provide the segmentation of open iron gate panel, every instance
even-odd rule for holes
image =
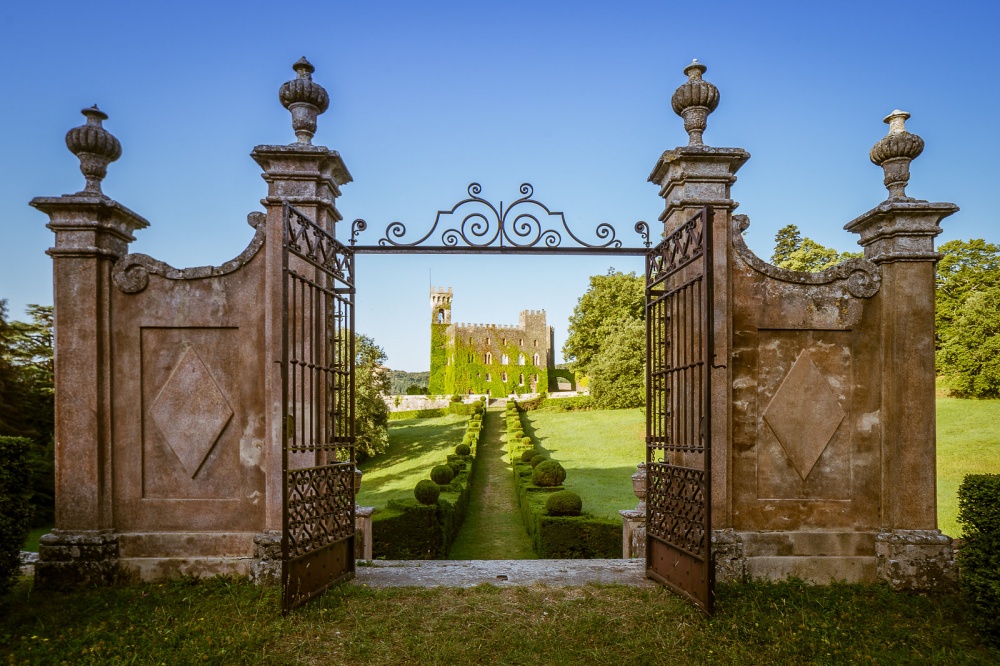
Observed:
[[[354,253],[292,206],[284,204],[283,243],[283,277],[282,405],[285,418],[282,457],[283,508],[282,561],[282,608],[285,613],[322,593],[331,585],[354,576],[355,503],[354,498],[355,457],[354,296]]]
[[[647,575],[676,591],[710,614],[714,603],[714,568],[711,555],[711,412],[711,369],[713,329],[712,308],[712,210],[705,207],[648,252],[646,258],[647,398],[646,421],[647,513]]]

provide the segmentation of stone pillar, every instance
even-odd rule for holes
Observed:
[[[374,507],[364,507],[356,506],[355,511],[356,535],[361,538],[356,538],[355,555],[356,559],[361,559],[369,561],[373,559],[373,528],[372,521],[373,514],[378,510]]]
[[[935,264],[940,257],[934,250],[934,238],[941,232],[940,221],[958,210],[957,205],[916,200],[904,195],[911,161],[922,152],[923,140],[905,130],[906,112],[895,111],[884,119],[890,126],[889,133],[872,148],[870,159],[885,170],[885,184],[890,194],[886,201],[846,225],[845,229],[859,234],[865,258],[880,266],[882,283],[880,292],[882,388],[881,429],[882,446],[881,531],[876,544],[879,577],[899,588],[927,589],[949,584],[955,575],[950,540],[937,530],[934,340]]]
[[[701,78],[707,68],[696,60],[683,70],[689,78],[672,96],[672,109],[684,118],[690,144],[663,152],[648,179],[660,187],[660,195],[665,201],[665,208],[659,219],[663,224],[663,234],[668,234],[688,220],[701,208],[709,205],[714,211],[713,227],[715,348],[715,367],[712,371],[713,392],[712,405],[713,448],[712,455],[712,523],[714,528],[728,527],[731,523],[728,462],[731,439],[729,415],[730,381],[728,366],[731,336],[729,270],[730,265],[732,213],[739,204],[731,199],[730,190],[736,179],[735,174],[751,156],[742,148],[716,148],[705,145],[702,139],[708,116],[717,106],[720,97],[716,87]]]
[[[55,451],[56,525],[52,533],[42,538],[36,580],[39,587],[56,587],[109,581],[117,569],[117,540],[113,535],[111,409],[111,317],[110,304],[111,270],[115,261],[126,254],[135,230],[149,226],[146,220],[102,193],[101,186],[108,164],[121,156],[121,144],[101,126],[108,116],[95,107],[83,110],[87,123],[70,131],[65,139],[69,149],[79,157],[87,183],[83,191],[58,197],[37,197],[30,204],[50,217],[47,227],[55,233],[55,245],[47,252],[53,259],[55,377]]]
[[[282,103],[292,114],[293,125],[298,141],[289,145],[258,145],[250,154],[264,171],[262,176],[268,185],[268,194],[262,201],[266,209],[266,254],[265,333],[268,374],[265,383],[266,394],[270,397],[269,408],[265,418],[269,441],[268,445],[266,515],[266,531],[280,531],[282,524],[282,489],[281,458],[283,417],[281,413],[282,307],[283,280],[282,265],[283,205],[287,202],[332,235],[336,236],[336,223],[343,219],[335,205],[341,186],[351,182],[352,178],[339,154],[325,147],[312,145],[311,140],[316,128],[316,118],[328,108],[329,100],[327,92],[311,78],[314,67],[303,57],[293,67],[298,76],[281,87],[278,95]]]

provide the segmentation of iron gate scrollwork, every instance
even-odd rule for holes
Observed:
[[[647,576],[667,585],[710,614],[714,607],[714,566],[711,555],[711,374],[713,341],[712,292],[712,210],[705,207],[646,254],[647,394],[646,425],[647,512]]]
[[[283,277],[282,406],[285,417],[282,457],[283,512],[282,555],[282,608],[285,613],[319,595],[331,585],[354,576],[355,503],[354,498],[355,457],[354,298],[354,252],[286,202],[283,219]]]

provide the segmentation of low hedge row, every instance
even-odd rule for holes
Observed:
[[[20,571],[20,550],[28,535],[33,509],[31,502],[32,490],[29,463],[30,440],[25,438],[0,436],[0,598],[9,591]]]
[[[960,571],[960,585],[964,594],[979,611],[970,619],[994,644],[1000,644],[1000,474],[979,474],[965,476],[958,492],[959,506],[958,522],[963,526],[964,544],[958,552]]]
[[[545,454],[538,448],[536,440],[529,435],[520,440],[514,439],[517,430],[526,431],[524,417],[517,404],[511,401],[508,408],[508,452],[516,487],[519,510],[523,522],[532,540],[534,551],[539,558],[567,559],[620,558],[622,550],[622,528],[620,522],[585,514],[575,516],[551,515],[545,507],[554,494],[567,490],[563,485],[545,487],[534,484],[533,480],[544,482],[539,478],[538,467],[546,463],[536,462],[535,468],[531,464],[531,460]],[[535,451],[535,455],[525,461],[526,451]]]
[[[443,416],[449,414],[449,408],[431,408],[433,409],[411,410],[398,411],[389,413],[389,421],[412,419],[417,418],[429,418]]]
[[[427,506],[416,499],[390,500],[386,508],[373,516],[373,557],[380,559],[444,559],[462,524],[470,496],[470,479],[475,462],[484,411],[481,403],[473,403],[470,409],[473,413],[468,423],[461,443],[456,442],[456,448],[465,444],[471,450],[468,455],[449,454],[446,459],[447,465],[455,469],[455,475],[447,484],[437,486],[440,492],[435,502]],[[425,481],[430,481],[431,468]],[[438,469],[438,478],[444,478]],[[441,464],[431,467],[436,470]]]

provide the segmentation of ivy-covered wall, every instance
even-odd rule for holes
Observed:
[[[446,372],[448,353],[448,324],[438,323],[431,323],[431,358],[430,375],[428,383],[428,394],[435,395],[451,394],[455,391],[448,387],[446,380]]]

